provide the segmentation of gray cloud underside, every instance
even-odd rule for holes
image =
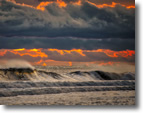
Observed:
[[[0,35],[3,36],[36,36],[43,37],[41,36],[48,37],[66,37],[89,38],[102,39],[111,38],[134,39],[135,37],[135,9],[127,9],[121,6],[117,6],[114,8],[106,8],[100,9],[86,2],[85,2],[80,6],[69,4],[64,8],[59,8],[57,4],[54,3],[49,5],[46,7],[46,11],[43,12],[35,9],[17,5],[12,3],[1,0],[0,13]]]
[[[88,50],[97,49],[109,49],[118,51],[119,50],[127,50],[125,49],[134,50],[135,48],[135,40],[133,39],[86,39],[67,37],[63,38],[57,37],[59,38],[55,38],[37,37],[0,37],[0,49],[4,48],[7,49],[25,48],[29,49],[36,48],[52,48],[65,49],[69,49],[69,50],[74,48],[79,49],[84,49]]]

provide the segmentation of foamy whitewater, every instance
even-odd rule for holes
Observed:
[[[82,70],[76,71],[71,70],[71,72],[67,71],[67,73],[59,73],[51,71],[48,68],[44,69],[35,68],[27,62],[19,60],[11,60],[13,61],[9,61],[1,63],[0,70],[0,104],[9,105],[65,105],[109,105],[107,104],[115,105],[131,105],[135,104],[135,74],[131,73],[116,73],[100,71],[97,70],[93,71],[87,71]],[[109,98],[110,94],[112,96]],[[17,95],[18,97],[20,99],[17,99]],[[125,97],[124,95],[126,95],[126,99]]]

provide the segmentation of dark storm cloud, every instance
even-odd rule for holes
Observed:
[[[0,37],[0,49],[4,48],[7,49],[25,48],[29,49],[36,48],[54,48],[63,49],[67,49],[69,50],[74,48],[90,50],[99,49],[107,49],[107,48],[112,50],[116,50],[116,51],[129,49],[130,50],[134,50],[135,48],[135,40],[133,39],[90,39],[72,38],[66,38],[68,37],[62,38],[58,37],[58,38],[34,37]]]
[[[110,38],[134,39],[135,37],[135,10],[133,9],[125,9],[127,8],[121,6],[117,6],[114,8],[106,8],[100,9],[86,2],[85,2],[80,6],[69,4],[65,8],[61,8],[56,4],[54,3],[47,6],[46,7],[47,10],[43,12],[35,9],[34,8],[30,8],[18,5],[9,2],[3,1],[1,1],[0,14],[0,35],[3,36],[32,36],[59,37],[67,37],[71,36],[72,37],[93,38],[99,39]]]

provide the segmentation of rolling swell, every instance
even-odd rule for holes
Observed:
[[[126,90],[124,91],[131,90],[135,90],[135,87],[133,86],[115,86],[117,87],[113,86],[109,87],[104,86],[96,87],[97,86],[89,87],[82,87],[79,86],[75,87],[48,87],[40,88],[42,87],[38,88],[33,88],[17,89],[19,88],[15,89],[16,88],[12,89],[7,89],[0,92],[0,97],[18,96],[19,95],[34,95],[49,94],[67,93],[72,92],[86,92],[101,91],[118,91],[122,90],[122,91]]]
[[[61,87],[65,86],[63,87],[76,86],[135,86],[135,81],[133,80],[128,81],[124,80],[126,81],[118,80],[114,80],[116,81],[95,81],[79,82],[46,82],[48,81],[43,82],[45,81],[37,82],[26,81],[22,82],[18,81],[10,82],[0,82],[0,88],[24,88],[39,87],[59,87],[63,86]]]

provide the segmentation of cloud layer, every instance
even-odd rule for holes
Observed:
[[[116,7],[112,8],[106,7],[108,8],[98,8],[95,6],[87,2],[82,2],[82,4],[80,5],[69,4],[68,3],[66,7],[60,7],[55,3],[50,4],[45,7],[46,11],[41,11],[36,9],[20,5],[15,4],[11,2],[3,1],[4,0],[0,1],[1,6],[0,9],[0,35],[5,36],[31,36],[58,37],[66,37],[93,38],[97,39],[101,38],[102,39],[109,38],[134,39],[135,37],[135,10],[134,8],[128,9],[122,6],[118,5]]]
[[[28,37],[16,36],[14,37],[0,37],[0,49],[4,49],[2,48],[9,49],[26,48],[26,49],[39,48],[46,48],[44,49],[51,48],[66,49],[71,50],[69,49],[74,49],[74,48],[87,50],[104,49],[109,49],[117,51],[120,51],[128,49],[131,50],[135,50],[135,39],[107,39],[90,39],[80,38],[66,37],[62,38],[60,37],[56,38],[38,37]]]
[[[41,60],[45,61],[48,60],[58,61],[65,62],[65,61],[70,62],[107,62],[119,62],[130,63],[134,64],[135,56],[135,51],[131,50],[119,51],[114,51],[107,49],[88,50],[75,49],[69,50],[52,49],[26,49],[22,48],[24,49],[1,49],[0,52],[0,59],[22,59],[27,60],[30,62],[38,62]]]
[[[107,4],[109,5],[113,3],[111,2],[113,2],[125,5],[127,6],[131,5],[135,5],[135,0],[87,0],[90,2],[98,4],[98,5]],[[54,2],[58,0],[15,0],[17,3],[21,3],[22,4],[23,3],[29,5],[36,6],[41,2],[45,2],[50,1],[48,2],[52,1],[51,2],[55,1]],[[64,1],[65,3],[76,2],[79,0],[61,0]]]

